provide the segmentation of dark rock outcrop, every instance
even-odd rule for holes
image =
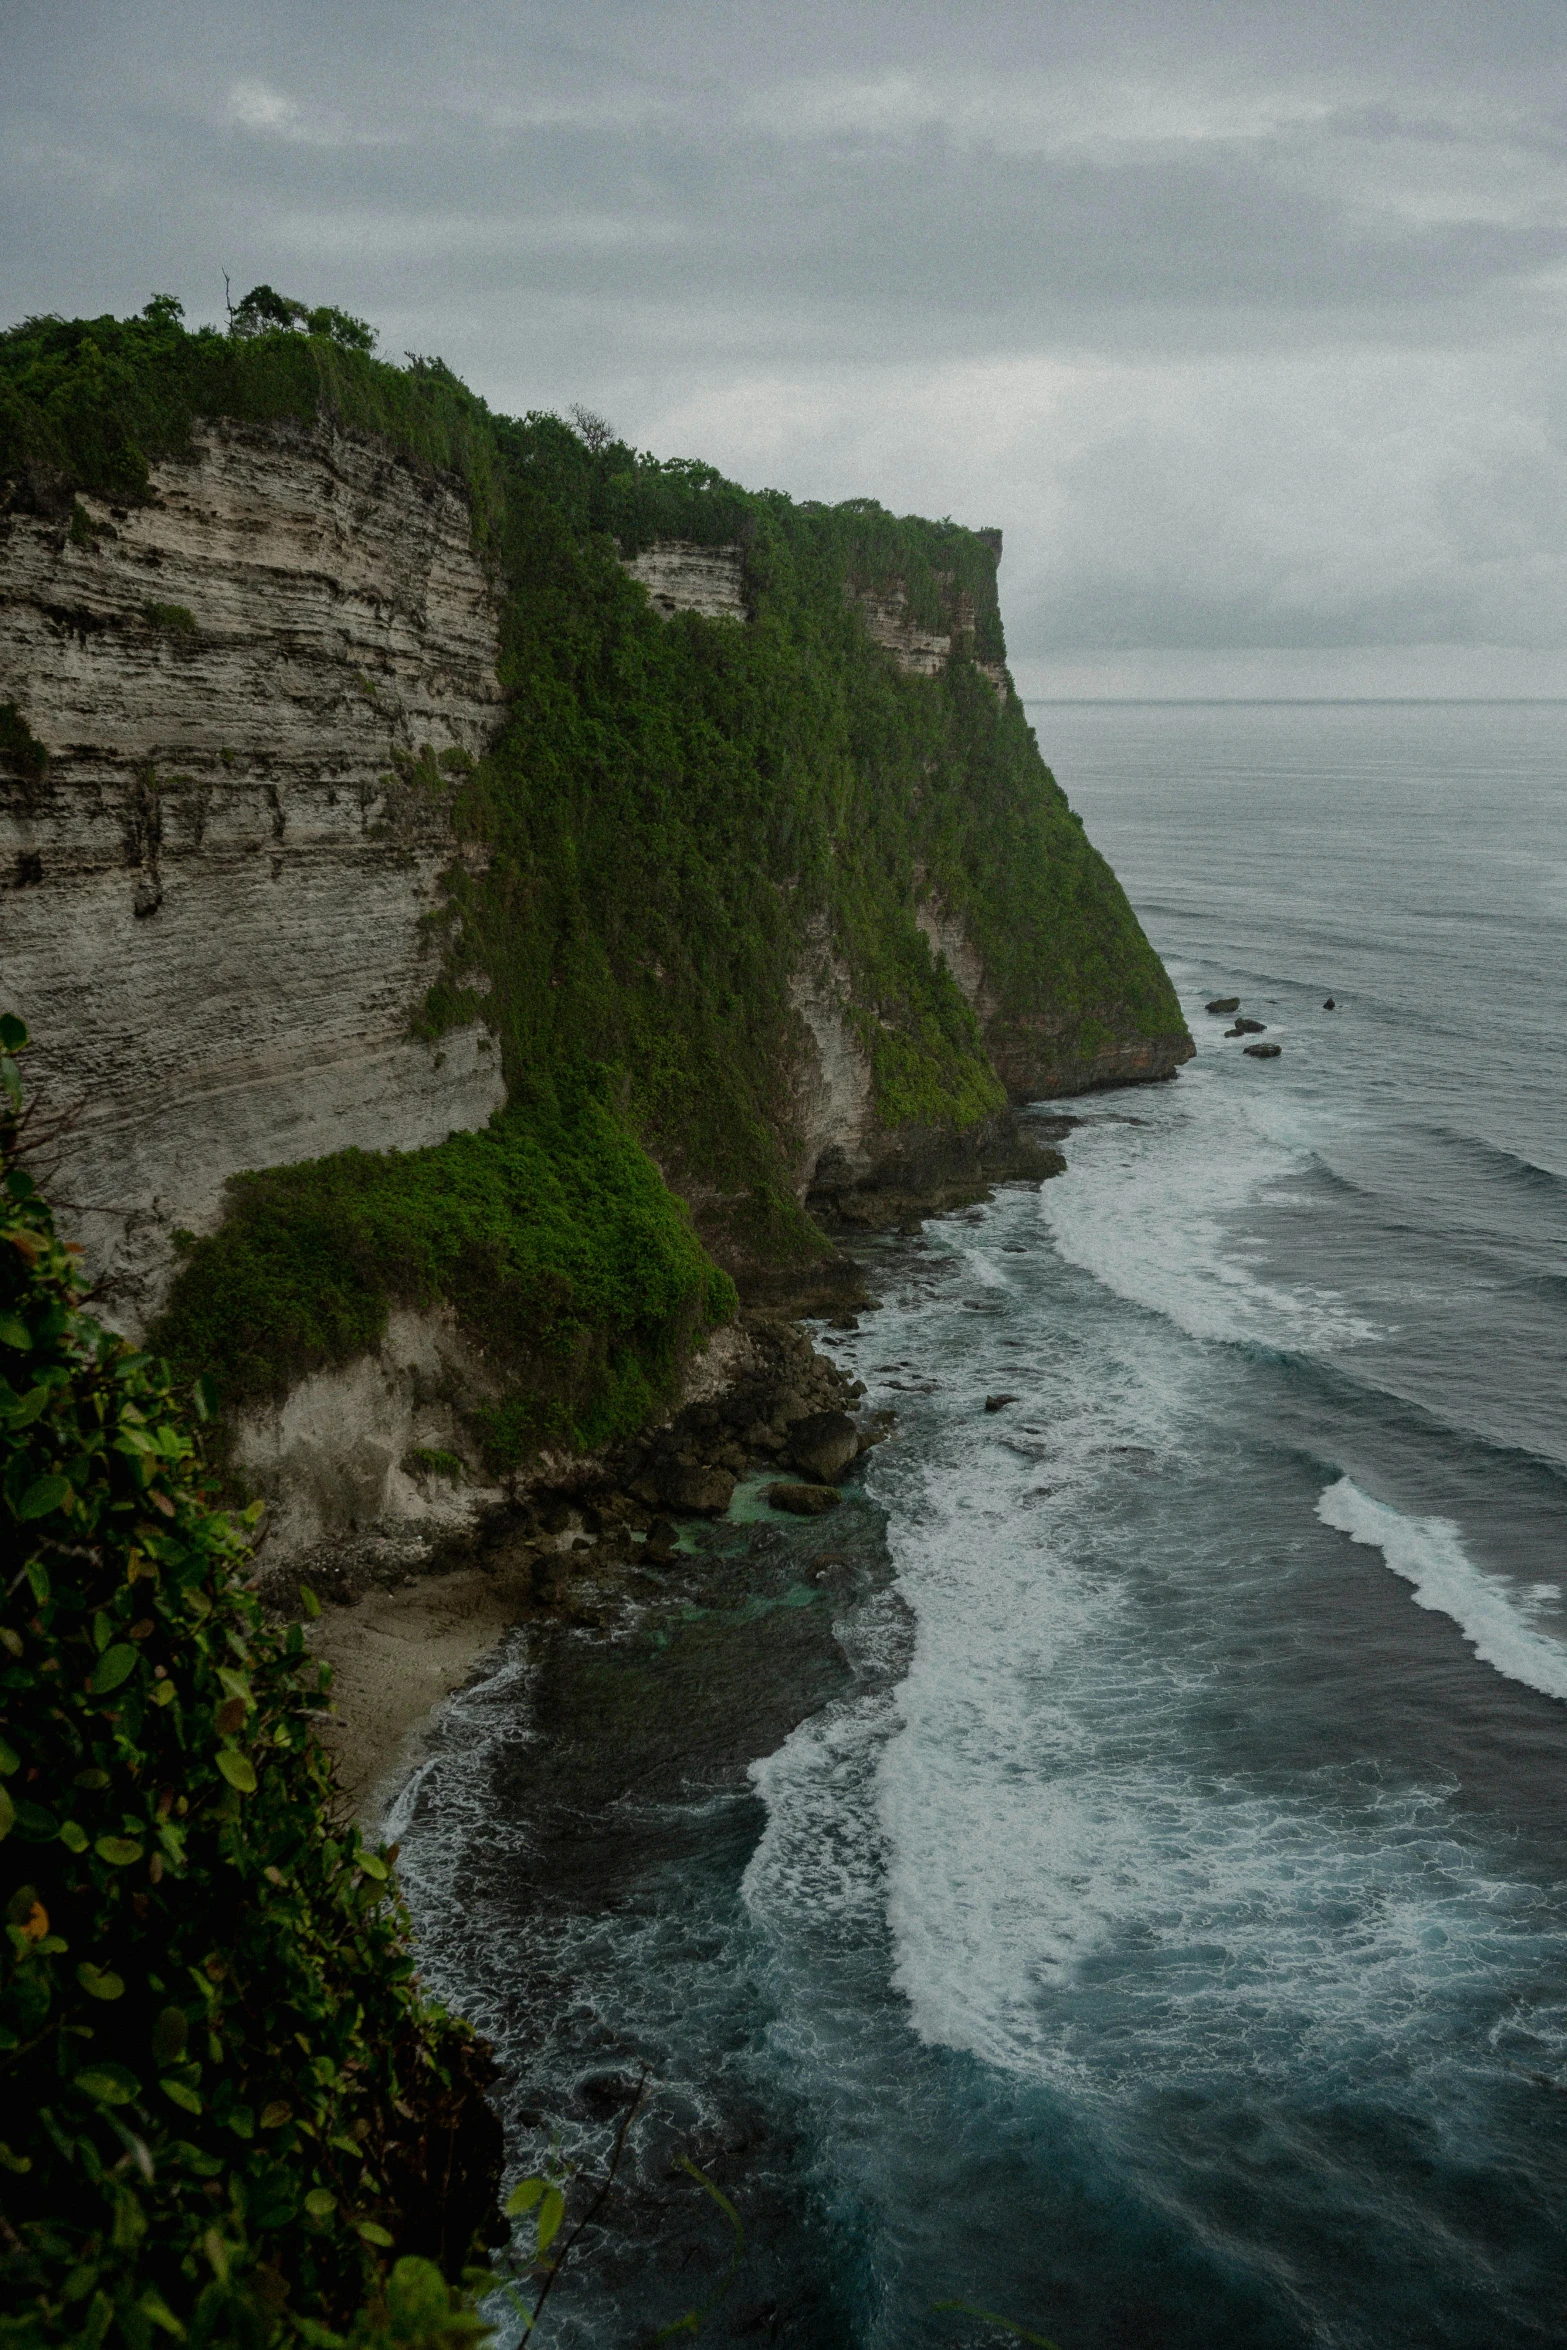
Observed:
[[[848,1415],[838,1410],[813,1414],[789,1427],[787,1457],[789,1463],[815,1484],[836,1484],[859,1456],[862,1446],[861,1434]]]
[[[795,1515],[808,1516],[820,1515],[837,1506],[842,1498],[837,1489],[829,1485],[781,1482],[767,1488],[766,1498],[771,1506]]]

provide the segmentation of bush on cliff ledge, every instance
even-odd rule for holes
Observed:
[[[270,1627],[235,1579],[247,1555],[244,1524],[213,1508],[185,1407],[161,1367],[85,1317],[72,1261],[32,1180],[16,1163],[20,1021],[0,1019],[0,1539],[7,1567],[0,1631],[0,2084],[0,2341],[11,2350],[149,2349],[160,2336],[255,2349],[275,2333],[327,2350],[345,2332],[451,2339],[477,2329],[433,2271],[393,2260],[418,2255],[458,2278],[494,2207],[500,2133],[482,2098],[488,2060],[470,2032],[420,1993],[386,1853],[334,1819],[331,1769],[316,1732],[325,1679],[297,1628]]]
[[[446,1143],[410,1153],[355,1151],[232,1178],[223,1225],[193,1246],[156,1331],[157,1346],[190,1376],[207,1375],[223,1408],[285,1391],[306,1372],[348,1360],[380,1343],[390,1305],[452,1304],[496,1375],[497,1399],[478,1429],[490,1468],[508,1470],[540,1440],[597,1446],[632,1433],[670,1390],[691,1343],[735,1312],[734,1284],[707,1257],[685,1211],[645,1153],[606,1105],[587,1094],[570,1110],[508,1111],[481,1133],[454,1133]]]

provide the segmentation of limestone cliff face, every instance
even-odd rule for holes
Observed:
[[[921,625],[909,611],[907,593],[900,587],[879,591],[856,588],[851,583],[846,591],[862,611],[868,635],[909,675],[936,676],[947,667],[956,651],[972,651],[974,614],[971,598],[959,593],[949,626],[933,629]],[[976,665],[989,680],[1001,700],[1005,703],[1012,687],[1004,664],[979,661]]]
[[[743,589],[743,556],[739,546],[706,546],[682,540],[661,540],[634,557],[625,559],[625,569],[646,587],[654,610],[666,619],[681,611],[693,611],[704,617],[745,620],[748,615]]]
[[[162,1301],[174,1229],[211,1226],[229,1174],[348,1147],[417,1147],[483,1122],[502,1099],[497,1057],[479,1026],[420,1043],[409,1025],[431,975],[421,927],[454,854],[440,754],[481,752],[500,718],[495,599],[469,544],[469,510],[458,489],[333,426],[200,427],[190,462],[156,466],[147,503],[0,518],[0,690],[49,757],[0,765],[0,993],[33,1030],[30,1074],[43,1108],[67,1118],[59,1179],[115,1320],[138,1329]]]

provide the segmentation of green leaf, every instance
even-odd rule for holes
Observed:
[[[76,2074],[74,2084],[78,2090],[100,2102],[111,2105],[122,2105],[131,2102],[141,2094],[141,2086],[136,2077],[123,2067],[114,2063],[100,2062],[88,2066]]]
[[[138,1652],[135,1646],[128,1643],[120,1643],[108,1648],[101,1657],[89,1685],[93,1695],[104,1695],[121,1686],[135,1669],[138,1662]]]
[[[52,1841],[58,1836],[60,1824],[55,1814],[46,1808],[18,1797],[14,1805],[15,1824],[20,1834],[30,1841],[45,1842]]]
[[[4,1738],[0,1736],[0,1776],[8,1776],[14,1774],[20,1767],[20,1757]]]
[[[362,1852],[358,1857],[358,1865],[365,1875],[378,1882],[387,1882],[390,1873],[384,1861],[371,1852]]]
[[[217,1767],[227,1783],[241,1793],[255,1792],[257,1782],[254,1768],[249,1758],[234,1748],[224,1748],[216,1755]]]
[[[504,2206],[505,2216],[512,2217],[519,2216],[534,2208],[545,2192],[546,2184],[545,2179],[535,2176],[523,2180],[513,2189]]]
[[[74,1821],[68,1820],[59,1828],[59,1839],[71,1852],[79,1854],[88,1848],[89,1840],[84,1830]]]
[[[369,2221],[356,2221],[356,2225],[359,2233],[364,2240],[378,2247],[390,2248],[394,2241],[392,2235],[376,2223]]]
[[[321,1613],[321,1604],[318,1597],[311,1588],[302,1584],[298,1587],[304,1615],[310,1619],[318,1618]]]
[[[548,2186],[541,2201],[537,2231],[537,2251],[542,2256],[556,2235],[565,2216],[565,2199],[558,2188]]]
[[[204,2103],[198,2093],[184,2082],[171,2077],[163,2077],[159,2084],[164,2094],[179,2107],[195,2115],[201,2115]]]
[[[51,1473],[34,1480],[24,1492],[16,1510],[17,1517],[24,1521],[38,1519],[59,1510],[70,1496],[71,1489],[67,1479],[57,1474]]]
[[[91,1997],[104,2001],[114,2001],[123,1996],[125,1988],[123,1980],[116,1974],[107,1970],[101,1970],[88,1960],[79,1965],[76,1971],[79,1984]]]
[[[336,2197],[326,2188],[315,2188],[305,2196],[304,2208],[311,2217],[321,2221],[330,2217],[336,2208]]]
[[[143,1858],[143,1848],[141,1844],[123,1836],[105,1835],[96,1839],[93,1848],[98,1856],[113,1866],[121,1867],[133,1865]]]
[[[10,1426],[13,1430],[25,1427],[37,1420],[48,1406],[54,1390],[49,1385],[41,1385],[31,1390],[7,1415]]]
[[[143,2290],[137,2306],[142,2315],[178,2339],[183,2339],[186,2331],[185,2327],[173,2314],[155,2288],[148,2286]]]
[[[188,2021],[182,2010],[171,2006],[161,2010],[153,2025],[152,2048],[155,2062],[161,2066],[177,2063],[184,2056],[188,2035]]]
[[[0,1315],[0,1345],[19,1351],[30,1351],[32,1344],[32,1335],[25,1322],[15,1314]]]
[[[17,1014],[7,1012],[0,1014],[0,1046],[8,1053],[14,1053],[25,1049],[29,1040],[29,1032],[25,1023]]]
[[[15,1808],[8,1791],[0,1784],[0,1841],[6,1837],[15,1823],[16,1817]]]

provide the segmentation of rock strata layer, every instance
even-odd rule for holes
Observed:
[[[7,1004],[25,1017],[36,1040],[29,1071],[45,1110],[63,1118],[59,1179],[113,1318],[135,1330],[156,1311],[170,1266],[171,1232],[211,1226],[229,1173],[359,1147],[418,1147],[484,1121],[502,1097],[497,1059],[478,1026],[424,1044],[410,1030],[431,973],[422,926],[454,855],[448,816],[452,761],[483,751],[500,717],[496,610],[459,487],[399,460],[381,444],[322,424],[198,427],[189,461],[155,466],[146,501],[119,507],[83,497],[59,513],[13,511],[0,521],[0,702],[10,701],[48,760],[0,760],[0,934]]]

